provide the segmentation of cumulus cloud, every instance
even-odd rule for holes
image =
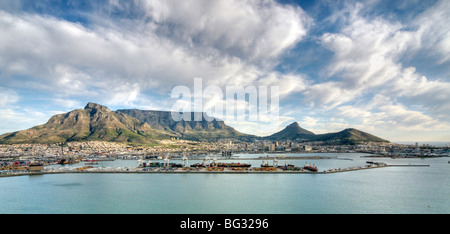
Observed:
[[[109,1],[107,6],[114,13],[114,17],[103,12],[103,18],[92,16],[90,25],[84,25],[49,16],[44,16],[28,13],[13,14],[0,10],[0,30],[3,35],[0,39],[0,79],[7,84],[14,85],[15,80],[9,78],[18,76],[29,78],[20,82],[31,87],[45,89],[64,96],[88,96],[102,100],[102,93],[118,94],[107,98],[108,103],[129,104],[134,101],[142,91],[148,90],[164,95],[175,85],[192,85],[193,77],[203,77],[207,84],[225,85],[236,84],[248,84],[262,79],[261,83],[268,83],[268,76],[274,82],[287,79],[294,81],[300,79],[283,76],[272,76],[268,68],[275,65],[279,56],[297,43],[305,36],[311,20],[301,8],[279,4],[274,1],[206,1],[198,0],[188,4],[177,1]],[[116,17],[129,12],[135,12],[133,19]],[[192,3],[198,7],[195,11],[191,11]],[[288,93],[299,89],[283,89]],[[99,7],[107,7],[100,3]]]
[[[7,89],[0,87],[0,107],[2,107],[15,103],[19,100],[19,97],[15,91],[8,89]]]
[[[175,0],[163,1],[134,1],[145,16],[153,22],[158,25],[156,30],[160,33],[169,38],[190,47],[194,47],[204,53],[210,54],[217,52],[233,57],[237,57],[251,62],[275,59],[287,49],[293,46],[305,36],[311,20],[301,8],[288,5],[282,5],[270,0],[259,1],[251,0],[220,0],[214,1],[204,0],[185,2],[181,2]]]
[[[421,42],[420,52],[426,54],[424,55],[433,58],[440,64],[450,65],[450,29],[445,22],[450,22],[450,2],[445,0],[441,0],[422,13],[412,22],[412,25],[417,28],[417,30],[420,35],[416,39]]]
[[[450,84],[444,77],[431,79],[417,72],[415,67],[404,67],[403,60],[409,60],[413,57],[434,57],[437,64],[447,63],[448,50],[446,46],[449,38],[450,29],[442,24],[449,19],[450,8],[448,1],[438,1],[436,4],[417,16],[409,25],[378,16],[367,14],[368,8],[373,7],[372,3],[364,3],[345,4],[345,7],[328,18],[329,21],[341,25],[338,31],[331,33],[325,32],[318,38],[318,43],[325,48],[333,52],[333,56],[325,68],[324,73],[329,80],[314,83],[304,89],[304,103],[309,104],[315,110],[321,110],[321,114],[304,117],[305,126],[310,127],[318,132],[326,132],[333,129],[348,127],[353,127],[385,135],[393,129],[397,132],[420,131],[428,133],[450,128],[447,116],[450,111],[450,98],[449,94]],[[338,118],[330,118],[325,116],[335,116]]]
[[[411,110],[401,103],[396,103],[389,97],[379,94],[378,94],[369,102],[362,105],[354,106],[342,106],[338,108],[337,115],[347,119],[352,119],[364,126],[370,126],[374,129],[382,129],[385,131],[389,131],[389,129],[406,130],[419,130],[426,131],[431,129],[450,128],[437,119],[418,110]]]
[[[332,81],[316,84],[306,91],[306,101],[316,106],[326,106],[332,108],[353,100],[359,96],[366,95],[371,89],[382,86],[398,77],[402,70],[401,64],[398,63],[398,59],[413,42],[414,36],[412,32],[402,30],[402,25],[395,23],[391,23],[381,18],[367,19],[357,14],[361,7],[355,7],[349,17],[349,25],[347,25],[338,33],[325,33],[320,38],[320,44],[334,53],[333,59],[327,67],[328,77],[337,77]]]
[[[427,46],[423,46],[426,42],[430,47],[438,46],[449,38],[442,37],[449,32],[448,28],[439,33],[437,43],[431,43],[422,38],[428,38],[433,37],[423,32],[437,29],[436,25],[422,25],[417,29],[411,29],[398,22],[390,22],[380,17],[365,17],[359,12],[363,8],[361,4],[356,4],[347,9],[351,14],[345,14],[347,24],[337,33],[324,33],[320,38],[320,44],[335,53],[331,62],[327,67],[328,77],[334,77],[331,81],[315,84],[307,88],[305,92],[305,102],[317,107],[332,109],[340,106],[341,111],[347,110],[361,98],[365,99],[378,93],[401,99],[410,106],[421,106],[424,111],[433,112],[433,116],[442,116],[450,111],[449,107],[450,99],[449,92],[444,91],[449,89],[450,83],[443,80],[431,80],[417,73],[414,67],[403,67],[402,58]],[[435,23],[448,17],[448,3],[440,2],[428,11],[439,11],[443,14],[433,15],[429,20]],[[397,103],[396,107],[404,113],[407,107]],[[363,116],[368,112],[361,113],[353,107],[352,114],[358,113]],[[419,117],[417,112],[410,111],[411,116]],[[394,115],[394,108],[387,110]],[[421,15],[417,21],[424,21]]]

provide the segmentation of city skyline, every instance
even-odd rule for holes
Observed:
[[[436,141],[450,141],[450,122],[447,117],[450,112],[450,28],[444,23],[450,21],[450,3],[446,1],[271,1],[191,1],[183,3],[176,1],[45,1],[13,0],[0,3],[0,101],[0,134],[26,129],[44,123],[53,115],[81,108],[88,102],[95,102],[109,107],[113,110],[124,109],[170,110],[175,100],[169,95],[175,86],[193,87],[195,78],[202,77],[204,86],[216,86],[224,89],[231,85],[263,87],[279,86],[279,131],[294,121],[317,134],[354,128],[369,132],[392,142],[401,141],[425,142]],[[262,136],[274,133],[272,129],[264,129],[255,121],[245,120],[225,122],[240,132]],[[212,105],[223,100],[210,98],[203,101],[204,105]]]

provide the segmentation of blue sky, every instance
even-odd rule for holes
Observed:
[[[170,96],[173,87],[183,85],[192,88],[194,77],[202,77],[204,86],[214,85],[223,88],[230,85],[251,86],[280,86],[280,114],[277,130],[297,120],[302,127],[317,133],[333,132],[353,127],[393,141],[450,141],[450,29],[446,22],[450,22],[450,2],[446,0],[417,1],[411,0],[388,1],[384,0],[354,1],[289,1],[195,0],[187,1],[131,0],[76,1],[72,0],[5,0],[0,3],[0,134],[29,128],[46,122],[52,115],[84,107],[88,101],[105,105],[112,109],[131,108],[169,110],[175,101]],[[271,134],[273,130],[248,120],[226,122],[238,130],[247,133],[261,135]],[[210,104],[214,100],[203,100]]]

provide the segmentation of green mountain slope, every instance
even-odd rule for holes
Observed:
[[[335,133],[330,133],[318,135],[315,139],[315,140],[319,141],[323,141],[328,144],[348,144],[352,145],[361,143],[366,142],[389,142],[386,140],[373,135],[356,129],[351,128]]]
[[[321,141],[327,144],[358,144],[364,142],[388,142],[383,139],[368,133],[355,129],[350,128],[336,133],[316,134],[313,133],[300,127],[296,121],[281,131],[264,138],[270,140],[288,140],[309,141]]]

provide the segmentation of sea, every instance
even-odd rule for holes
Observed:
[[[367,154],[355,153],[316,153],[314,154],[294,154],[278,155],[287,159],[277,161],[278,165],[291,164],[302,166],[306,163],[316,165],[320,171],[332,168],[345,168],[366,165],[366,161],[383,162],[389,164],[410,166],[389,167],[325,174],[133,174],[51,174],[0,178],[0,214],[446,214],[450,213],[450,157],[422,159],[416,158],[403,159],[381,158],[366,158]],[[116,160],[101,162],[96,166],[130,168],[138,166],[137,160]],[[262,154],[235,154],[236,162],[246,162],[258,167],[263,160],[244,160],[267,156]],[[288,159],[292,156],[301,157],[317,156],[328,157],[330,159]],[[430,165],[426,167],[416,167],[411,165]],[[79,167],[85,163],[68,166]],[[201,162],[192,160],[188,163]],[[271,164],[272,160],[264,160]]]

